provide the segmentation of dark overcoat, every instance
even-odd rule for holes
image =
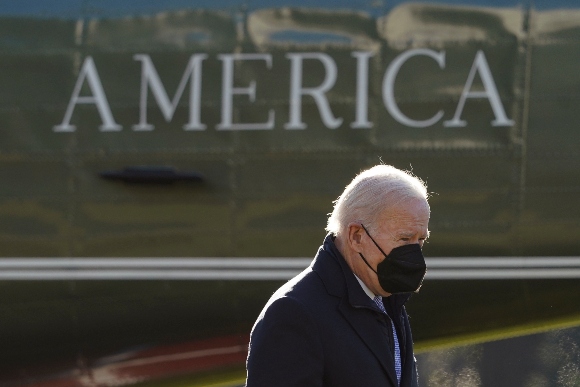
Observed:
[[[418,381],[411,332],[404,304],[410,295],[394,295],[382,299],[391,318],[382,313],[362,288],[351,270],[333,242],[333,237],[329,234],[308,268],[280,288],[270,299],[259,316],[252,330],[247,361],[247,387],[308,387],[312,386],[339,387],[397,387],[397,381],[394,365],[392,324],[394,320],[400,345],[402,365],[401,387],[417,387]]]

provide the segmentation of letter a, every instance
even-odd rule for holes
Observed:
[[[77,126],[69,124],[76,104],[95,104],[99,113],[103,124],[98,128],[102,131],[119,131],[123,128],[115,122],[92,57],[87,56],[82,66],[64,117],[62,123],[53,127],[54,132],[74,132]],[[80,96],[81,88],[86,79],[93,95],[90,96]]]
[[[492,122],[492,126],[510,126],[514,125],[514,121],[507,118],[505,111],[502,104],[491,72],[483,51],[479,50],[476,55],[458,104],[456,111],[452,119],[443,122],[445,127],[463,127],[467,125],[466,121],[460,119],[467,98],[487,98],[491,105],[495,118]],[[473,83],[476,72],[479,72],[483,85],[485,91],[470,91]]]

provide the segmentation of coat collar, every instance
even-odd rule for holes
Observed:
[[[318,252],[313,263],[313,269],[321,278],[329,294],[338,297],[342,297],[347,296],[350,304],[354,307],[365,307],[375,309],[377,308],[372,301],[366,294],[360,285],[346,261],[334,243],[334,235],[328,234]]]
[[[369,307],[376,310],[379,310],[366,294],[358,282],[354,274],[339,251],[334,242],[335,236],[329,233],[325,238],[323,245],[319,249],[312,264],[313,270],[318,273],[324,284],[328,293],[333,296],[340,297],[347,295],[350,303],[354,307]],[[397,294],[383,299],[385,303],[390,303],[397,313],[411,296],[411,292],[404,294]],[[343,281],[337,280],[343,277]]]

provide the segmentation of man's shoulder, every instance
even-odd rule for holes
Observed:
[[[268,302],[265,308],[281,299],[290,299],[309,309],[318,307],[332,297],[327,291],[323,280],[317,271],[310,266],[280,287],[272,296]]]
[[[320,311],[328,307],[335,308],[339,299],[343,297],[346,291],[345,278],[340,263],[337,258],[326,249],[321,247],[315,257],[311,264],[300,273],[281,286],[270,298],[263,310],[263,314],[270,309],[277,309],[288,303],[294,304],[294,306],[304,308],[305,311],[319,315]]]
[[[325,292],[324,285],[322,280],[316,271],[310,266],[284,284],[273,294],[272,298],[290,297],[300,299],[308,295],[311,296],[316,293]]]

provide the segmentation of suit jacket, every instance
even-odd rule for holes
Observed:
[[[252,330],[247,361],[247,387],[282,387],[286,386],[303,387],[317,386],[348,387],[397,387],[397,380],[394,365],[391,319],[383,314],[363,290],[329,235],[310,266],[275,292],[260,314]],[[417,387],[418,381],[411,332],[404,304],[410,295],[393,295],[382,300],[396,327],[401,353],[402,368],[401,387]]]

